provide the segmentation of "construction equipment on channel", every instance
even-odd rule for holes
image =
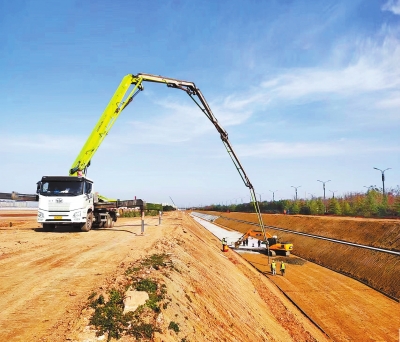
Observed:
[[[293,244],[288,242],[279,242],[278,238],[277,236],[273,236],[268,233],[260,230],[250,229],[238,239],[235,243],[235,248],[239,248],[243,241],[247,239],[248,237],[252,237],[260,240],[267,244],[269,251],[268,251],[270,256],[280,255],[289,256],[291,251],[293,250]],[[267,239],[265,239],[265,235],[267,235]]]

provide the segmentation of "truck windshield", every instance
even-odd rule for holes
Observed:
[[[41,187],[40,194],[46,196],[75,196],[83,194],[83,182],[75,182],[55,181],[49,182],[43,182]]]

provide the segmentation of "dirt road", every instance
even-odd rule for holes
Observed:
[[[157,238],[161,237],[162,231],[154,229],[148,232],[152,238],[145,238],[140,235],[140,220],[121,220],[120,224],[113,229],[104,229],[94,230],[87,234],[65,229],[58,229],[53,233],[44,233],[33,220],[26,222],[19,220],[16,229],[1,228],[0,259],[0,305],[2,309],[0,324],[0,341],[36,341],[42,336],[44,331],[50,330],[54,325],[67,320],[73,316],[79,308],[79,303],[86,300],[92,289],[103,284],[107,276],[114,272],[119,264],[128,258],[138,258]],[[152,223],[147,220],[148,225]]]

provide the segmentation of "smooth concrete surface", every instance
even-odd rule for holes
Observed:
[[[221,240],[226,237],[229,248],[234,248],[234,243],[240,239],[243,235],[243,233],[231,230],[227,230],[212,223],[207,220],[200,218],[202,214],[196,213],[191,213],[191,216],[200,224],[214,235]],[[265,251],[265,244],[261,244],[260,248],[258,246],[258,239],[249,236],[248,241],[248,245],[244,246],[243,243],[236,250],[239,252],[243,251],[249,252],[253,251],[256,252],[261,249]],[[217,218],[217,216],[213,217],[210,215],[203,215],[213,221]]]

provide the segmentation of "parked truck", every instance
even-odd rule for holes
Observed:
[[[37,222],[43,224],[43,229],[50,232],[60,225],[71,225],[85,232],[90,231],[92,227],[98,227],[111,228],[117,220],[118,214],[118,208],[122,207],[127,208],[139,208],[143,211],[145,204],[142,200],[106,200],[94,192],[93,181],[87,177],[81,176],[44,176],[38,183],[37,193],[39,203],[37,217]]]

